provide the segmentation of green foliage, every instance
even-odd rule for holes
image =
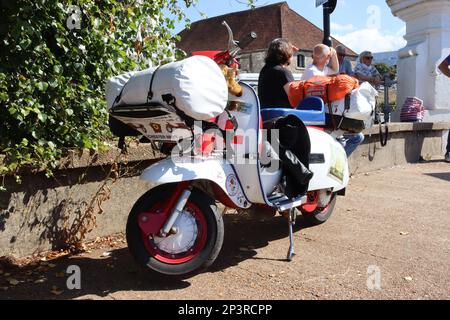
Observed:
[[[109,133],[106,125],[107,114],[104,95],[104,84],[109,77],[124,71],[147,68],[149,63],[156,64],[177,58],[182,53],[176,52],[171,34],[175,21],[186,21],[183,8],[193,5],[196,0],[83,0],[71,1],[49,0],[2,0],[0,4],[0,91],[0,153],[5,155],[4,165],[0,165],[0,174],[15,173],[18,168],[25,166],[47,168],[48,175],[58,164],[58,159],[70,148],[85,148],[99,150],[106,147],[105,141]]]
[[[397,67],[395,66],[390,66],[384,63],[379,63],[375,65],[376,69],[380,72],[380,74],[384,76],[384,74],[388,73],[390,77],[391,80],[393,80],[396,78],[397,72]]]

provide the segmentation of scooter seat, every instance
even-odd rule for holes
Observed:
[[[286,108],[265,108],[261,109],[261,114],[263,122],[270,121],[290,115],[294,115],[303,121],[305,125],[310,126],[321,126],[325,125],[325,109],[324,104],[322,99],[318,97],[308,97],[302,101],[296,109]]]

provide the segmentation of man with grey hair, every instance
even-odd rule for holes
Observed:
[[[351,76],[355,75],[354,74],[351,63],[346,57],[346,47],[341,44],[336,47],[336,48],[339,64],[339,73],[342,74],[346,74]]]
[[[313,52],[313,63],[308,66],[305,70],[302,76],[302,80],[308,80],[315,76],[325,76],[338,74],[339,70],[339,64],[337,56],[336,50],[323,44],[319,44],[314,47]]]

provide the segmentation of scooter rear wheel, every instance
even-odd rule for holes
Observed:
[[[183,211],[175,222],[176,233],[163,238],[158,235],[146,236],[139,226],[139,216],[146,212],[153,212],[166,205],[175,188],[175,184],[159,186],[147,192],[136,202],[131,211],[128,218],[126,232],[128,247],[132,255],[139,264],[147,269],[168,275],[183,275],[211,265],[217,257],[222,246],[224,234],[224,227],[223,220],[213,200],[200,190],[194,188]]]
[[[330,217],[331,216],[334,209],[336,203],[337,197],[335,193],[333,193],[329,201],[325,207],[321,207],[317,206],[312,211],[308,211],[301,207],[299,208],[302,214],[306,221],[313,225],[318,225],[323,223],[327,221]],[[315,199],[316,202],[319,199]]]

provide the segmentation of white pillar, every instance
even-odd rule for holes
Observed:
[[[424,121],[433,122],[446,121],[450,122],[450,79],[446,78],[437,68],[441,61],[450,54],[450,0],[386,0],[393,14],[406,22],[406,33],[404,37],[407,42],[406,47],[398,51],[398,81],[397,110],[392,117],[392,121],[399,121],[399,112],[407,96],[416,96],[424,101],[426,112]]]

